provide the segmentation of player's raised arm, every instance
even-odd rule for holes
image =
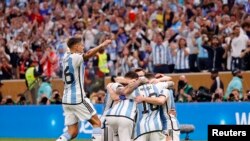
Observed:
[[[172,79],[172,77],[164,75],[164,74],[157,73],[155,76],[155,79],[156,77],[159,81],[160,82],[164,82],[173,80]]]
[[[119,95],[116,93],[117,89],[119,89],[119,86],[118,86],[113,86],[117,84],[114,83],[109,83],[107,86],[107,90],[110,95],[111,99],[115,101],[121,100],[119,99]],[[114,87],[115,87],[117,88],[115,88],[116,90],[114,90]]]
[[[148,82],[148,79],[144,78],[139,78],[135,81],[131,81],[133,82],[127,83],[129,84],[125,87],[124,88],[121,92],[122,94],[127,95],[131,94],[134,90],[142,84],[144,84]]]
[[[113,41],[111,40],[105,40],[105,41],[96,47],[91,49],[84,54],[83,55],[84,60],[87,59],[88,59],[94,56],[95,54],[96,56],[96,53],[100,50],[104,48]]]

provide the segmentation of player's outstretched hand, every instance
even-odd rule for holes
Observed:
[[[141,84],[145,84],[149,82],[149,80],[145,77],[139,77],[139,79],[141,83]]]
[[[174,109],[170,109],[169,113],[167,114],[174,115],[176,118],[176,110]]]
[[[141,96],[137,96],[135,99],[136,102],[139,103],[143,102],[143,98],[145,97]]]
[[[149,83],[154,84],[155,84],[161,81],[158,80],[160,79],[151,79],[149,82]]]
[[[156,75],[155,73],[155,78],[160,78],[166,76],[164,74],[158,73]]]
[[[101,46],[105,47],[113,41],[111,40],[107,39],[109,40],[105,40],[102,44],[101,42]]]

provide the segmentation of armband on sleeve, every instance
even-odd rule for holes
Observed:
[[[122,100],[126,100],[126,96],[124,95],[119,95],[119,99]]]

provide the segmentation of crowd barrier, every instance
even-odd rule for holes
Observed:
[[[2,83],[4,84],[1,89],[1,90],[4,95],[5,96],[9,95],[12,96],[13,99],[16,100],[18,94],[23,92],[27,89],[24,80],[3,80]],[[206,72],[202,73],[187,73],[185,74],[188,80],[188,83],[192,85],[195,89],[198,89],[199,86],[204,86],[209,88],[211,85],[212,81],[210,77],[210,73]],[[248,89],[250,89],[250,71],[247,71],[243,72],[243,88],[245,92]],[[220,72],[220,74],[219,74],[221,79],[224,84],[225,89],[226,89],[228,84],[232,78],[232,76],[231,72]],[[61,94],[63,93],[63,89],[64,85],[63,81],[60,79],[53,79],[51,82],[53,90],[54,89],[58,89]],[[178,79],[181,74],[167,74],[172,77],[176,85],[178,83]],[[106,85],[109,81],[110,83],[110,77],[106,77],[105,79],[105,83]]]
[[[64,126],[64,121],[62,107],[61,105],[54,105],[49,106],[0,106],[0,138],[57,138],[62,132],[67,130]],[[250,102],[241,102],[239,103],[177,103],[177,109],[178,117],[180,124],[193,124],[195,128],[194,132],[189,135],[191,140],[207,140],[207,131],[208,125],[213,124],[219,125],[223,124],[244,125],[250,125]],[[87,121],[83,121],[80,127],[80,133],[78,138],[90,139],[92,130],[91,126]],[[99,115],[101,115],[103,109],[103,105],[94,105]],[[184,139],[186,135],[181,135],[181,138]]]

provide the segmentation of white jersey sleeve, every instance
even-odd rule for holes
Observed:
[[[106,86],[111,87],[112,90],[118,94],[118,92],[122,90],[123,88],[124,90],[124,86],[122,84],[118,83],[110,83]]]
[[[74,53],[76,54],[72,54],[72,57],[74,61],[73,64],[74,62],[76,66],[80,66],[83,62],[84,61],[83,58],[83,54]]]
[[[156,89],[160,89],[159,90],[168,88],[168,83],[166,82],[159,82],[156,84],[154,85],[158,88]]]
[[[122,84],[118,83],[112,83],[111,86],[112,89],[117,92],[118,90],[124,88],[124,86]]]
[[[159,94],[159,96],[166,96],[164,97],[169,98],[170,94],[170,91],[167,89],[162,89]]]

